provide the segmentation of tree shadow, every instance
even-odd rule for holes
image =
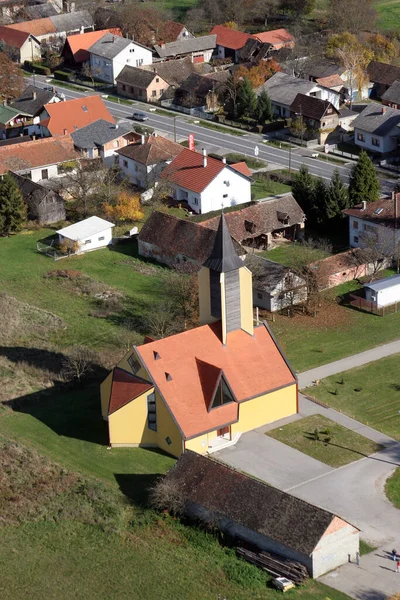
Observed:
[[[158,479],[162,476],[160,473],[148,474],[121,474],[115,473],[114,475],[117,483],[121,491],[132,504],[143,507],[148,507],[149,503],[149,497],[150,491]],[[155,449],[146,449],[149,451],[155,451],[159,454],[164,455],[164,453]]]
[[[53,383],[58,383],[61,379],[61,373],[63,362],[66,356],[62,353],[39,348],[32,348],[20,346],[0,346],[0,355],[17,365],[23,363],[35,368],[44,370],[47,373],[51,373],[52,377]]]
[[[395,441],[383,446],[376,443],[379,448],[378,450],[371,454],[367,454],[353,448],[348,447],[344,445],[322,439],[316,440],[313,432],[303,432],[304,437],[309,440],[318,442],[326,446],[336,447],[350,452],[354,454],[358,454],[361,457],[397,466],[400,466],[400,443]],[[373,455],[379,452],[382,454],[386,453],[392,460],[388,460]],[[323,433],[320,435],[328,435]]]
[[[388,596],[385,593],[378,590],[369,589],[367,590],[357,590],[356,594],[357,594],[356,598],[358,599],[356,600],[387,600]]]

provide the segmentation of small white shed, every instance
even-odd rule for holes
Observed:
[[[400,273],[372,283],[364,284],[365,294],[365,299],[375,303],[377,308],[388,306],[400,302]]]
[[[72,248],[75,243],[79,245],[75,253],[80,253],[108,246],[112,243],[112,228],[116,225],[96,216],[93,216],[57,231],[60,245],[65,240],[69,241]]]

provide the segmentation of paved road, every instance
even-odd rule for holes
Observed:
[[[265,144],[266,136],[250,133],[240,136],[209,130],[194,123],[195,117],[158,115],[148,111],[149,105],[132,102],[142,110],[148,112],[149,120],[145,123],[162,133],[174,136],[174,127],[178,140],[187,138],[189,133],[194,133],[196,141],[210,146],[253,156],[255,147],[259,147],[259,158],[286,168],[289,166],[289,151]],[[343,181],[348,182],[351,166],[340,166],[315,159],[302,156],[304,149],[298,148],[291,150],[291,166],[294,170],[298,170],[302,164],[306,164],[312,174],[329,180],[337,166]],[[110,102],[105,99],[105,103],[113,116],[119,119],[130,119],[132,114],[131,107]],[[60,86],[59,91],[64,93],[67,99],[81,97],[89,94],[73,90],[69,90]],[[388,179],[382,179],[381,184],[383,192],[390,193],[396,181]],[[46,86],[46,78],[42,76],[36,76],[36,86]],[[33,84],[33,77],[27,77],[26,80]]]

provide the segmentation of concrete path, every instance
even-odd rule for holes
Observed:
[[[299,384],[299,390],[312,385],[315,380],[319,380],[332,375],[372,362],[393,354],[400,353],[400,339],[387,344],[382,345],[366,351],[322,366],[302,373],[298,374]]]

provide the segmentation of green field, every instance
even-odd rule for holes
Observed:
[[[374,0],[374,7],[378,14],[377,23],[377,28],[381,30],[398,31],[400,22],[400,0]]]
[[[285,193],[291,191],[291,186],[284,184],[279,182],[273,181],[265,177],[258,177],[256,176],[251,188],[252,198],[254,194],[254,199],[257,200],[270,196],[273,196]]]
[[[393,475],[388,479],[387,479],[385,487],[386,494],[388,498],[396,507],[400,509],[400,468],[397,468]]]
[[[379,445],[360,435],[321,415],[312,415],[267,432],[267,435],[279,441],[332,467],[337,468],[381,450]],[[316,430],[330,433],[320,433],[320,440],[313,439],[313,432]]]
[[[397,354],[342,373],[322,380],[320,385],[306,389],[305,393],[314,398],[325,403],[331,407],[344,413],[400,441],[400,386],[399,367],[400,355]]]

